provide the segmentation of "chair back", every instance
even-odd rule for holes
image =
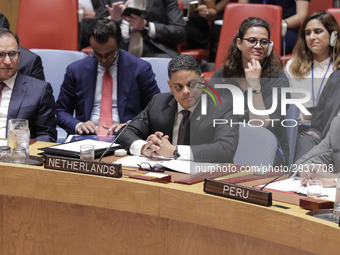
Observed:
[[[308,15],[314,12],[323,11],[325,11],[330,8],[334,8],[334,0],[311,0],[309,3]]]
[[[265,128],[261,127],[251,127],[247,125],[240,125],[239,130],[239,141],[237,149],[234,158],[234,163],[239,165],[250,166],[273,166],[277,149],[277,140],[275,136],[272,132]]]
[[[274,42],[274,52],[279,55],[281,55],[281,31],[282,13],[282,9],[280,6],[267,4],[250,4],[228,3],[225,8],[223,20],[223,24],[221,30],[219,42],[216,56],[215,65],[215,71],[221,67],[226,57],[232,41],[235,36],[238,32],[238,30],[242,22],[249,17],[253,17],[255,16],[261,18],[265,20],[269,23],[271,32],[271,36],[270,40]]]
[[[159,88],[160,88],[161,93],[170,92],[169,86],[167,82],[168,78],[168,63],[170,62],[171,58],[165,58],[147,57],[140,58],[150,63],[153,71],[156,74],[155,79]]]
[[[77,15],[78,7],[78,0],[59,0],[55,1],[47,0],[21,0],[19,10],[17,26],[17,31],[21,46],[29,49],[33,48],[52,49],[74,50],[78,50],[78,13]]]
[[[334,17],[339,25],[340,23],[340,8],[330,8],[325,12],[330,13],[334,16]]]
[[[285,120],[285,125],[287,126],[286,131],[287,129],[287,134],[289,146],[289,162],[288,166],[289,166],[294,163],[294,159],[295,149],[297,139],[298,131],[298,119],[300,114],[300,110],[295,104],[291,104],[288,109],[286,113]]]
[[[43,67],[44,67],[45,80],[50,83],[53,89],[53,95],[56,101],[60,91],[60,87],[63,81],[67,66],[73,62],[81,59],[87,56],[85,53],[78,51],[59,50],[47,49],[31,49],[31,51],[35,53],[41,57]],[[58,143],[62,143],[66,140],[67,135],[66,131],[58,126],[57,127],[57,132],[58,136],[57,141]]]

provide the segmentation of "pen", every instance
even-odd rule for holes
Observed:
[[[134,168],[122,167],[122,170],[126,170],[135,171],[137,169]]]

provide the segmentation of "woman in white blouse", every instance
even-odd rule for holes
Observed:
[[[285,73],[290,80],[290,86],[308,89],[311,93],[311,99],[303,105],[308,108],[312,108],[316,107],[322,91],[326,84],[328,77],[335,71],[340,69],[340,31],[337,22],[332,14],[321,11],[310,14],[304,21],[300,29],[298,41],[293,51],[293,57],[287,64],[285,68]],[[304,96],[300,94],[292,95],[294,97],[299,97]]]

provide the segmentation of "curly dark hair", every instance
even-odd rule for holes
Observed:
[[[238,49],[237,44],[237,39],[239,38],[242,40],[248,29],[252,27],[262,27],[266,29],[268,33],[268,37],[269,41],[271,33],[270,30],[269,25],[266,21],[260,18],[256,17],[250,17],[243,21],[237,33],[232,42],[227,55],[225,62],[222,66],[223,76],[227,78],[240,78],[245,77],[245,72],[242,63],[242,52]],[[272,51],[269,57],[266,56],[265,63],[262,68],[261,78],[269,78],[276,77],[281,69],[282,71],[282,65],[279,57]]]

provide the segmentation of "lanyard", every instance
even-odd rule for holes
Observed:
[[[314,91],[314,78],[313,63],[312,66],[312,88],[313,102],[313,106],[316,106],[316,104],[318,101],[320,94],[325,78],[330,66],[331,62],[331,60],[328,65],[327,69],[325,73],[319,89],[316,101],[316,102],[315,104]]]

